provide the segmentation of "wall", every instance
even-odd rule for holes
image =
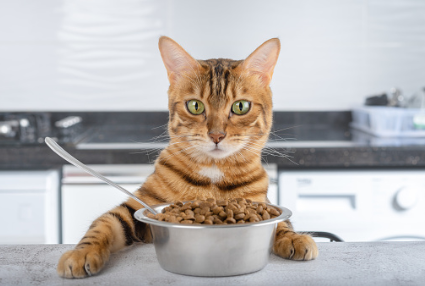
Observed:
[[[165,34],[174,38],[196,58],[226,57],[238,59],[244,58],[266,39],[278,36],[282,42],[282,50],[272,83],[275,110],[347,110],[362,103],[366,95],[387,90],[394,86],[400,87],[409,96],[425,84],[425,0],[391,0],[385,1],[363,0],[310,0],[288,1],[223,0],[207,1],[185,0],[46,0],[40,1],[16,0],[0,2],[0,110],[117,110],[166,110],[167,79],[157,48],[157,37]]]

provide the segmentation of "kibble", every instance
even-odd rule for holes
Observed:
[[[277,209],[265,203],[256,203],[249,199],[240,198],[223,200],[216,200],[212,198],[209,198],[205,200],[197,200],[193,202],[181,203],[183,202],[177,202],[164,208],[161,213],[154,215],[148,211],[147,217],[154,219],[173,223],[188,224],[205,224],[209,225],[218,224],[234,224],[253,223],[274,218],[280,215],[280,211]]]

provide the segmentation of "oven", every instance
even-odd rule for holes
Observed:
[[[347,241],[410,240],[425,240],[425,170],[401,170],[321,170],[297,171],[283,170],[279,172],[279,204],[293,210],[292,222],[296,231],[323,231],[335,234]]]

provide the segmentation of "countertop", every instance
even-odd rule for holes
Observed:
[[[274,122],[270,139],[266,146],[270,152],[263,152],[263,162],[275,164],[281,169],[354,168],[425,168],[425,138],[379,138],[354,129],[350,128],[351,112],[274,112]],[[168,112],[104,112],[100,113],[61,113],[50,115],[53,120],[72,115],[82,116],[84,124],[77,136],[59,140],[60,145],[74,156],[87,164],[145,164],[152,163],[160,150],[167,145],[167,137],[161,137],[166,131]],[[65,162],[48,148],[39,137],[39,141],[34,144],[11,143],[5,144],[0,143],[0,170],[42,169],[61,168]]]
[[[272,254],[269,263],[263,270],[252,274],[230,277],[213,278],[184,276],[171,273],[162,269],[156,259],[154,246],[150,244],[142,244],[136,245],[131,248],[112,255],[107,265],[98,275],[84,279],[69,280],[58,277],[56,273],[56,264],[61,254],[74,246],[70,245],[22,245],[0,246],[0,285],[80,285],[84,284],[97,285],[213,285],[372,285],[424,285],[425,277],[425,242],[364,242],[360,243],[318,243],[320,254],[316,260],[306,262],[284,260]]]

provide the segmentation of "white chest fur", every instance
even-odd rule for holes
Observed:
[[[216,166],[215,165],[210,167],[205,167],[201,169],[198,173],[203,176],[207,177],[211,179],[212,183],[215,183],[220,181],[224,175],[222,171]]]

